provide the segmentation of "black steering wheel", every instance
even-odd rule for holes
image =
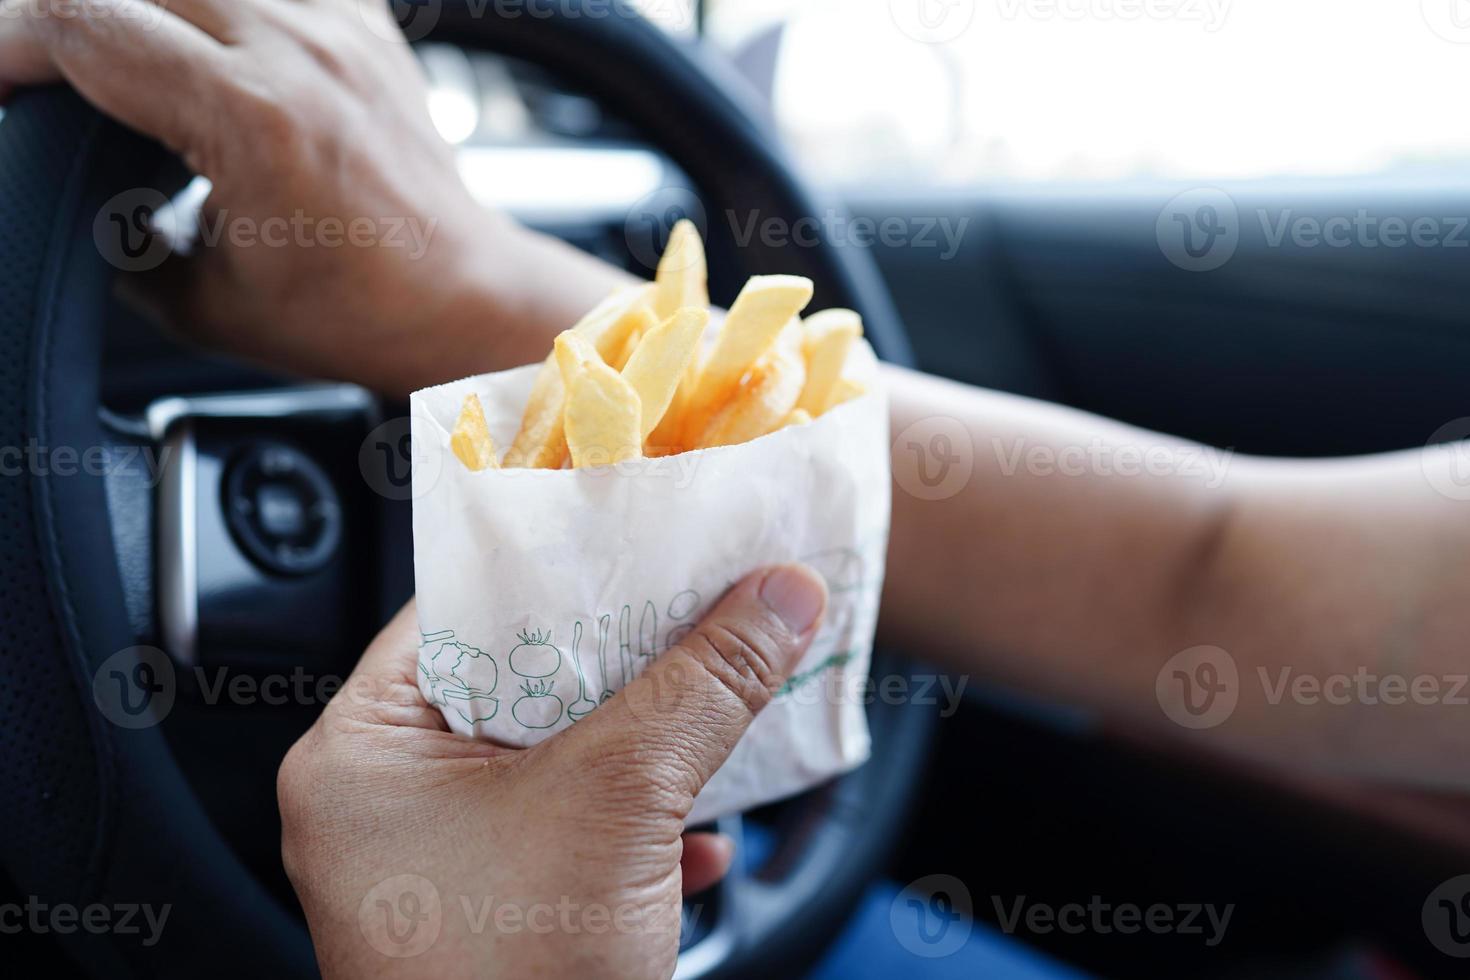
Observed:
[[[125,727],[108,718],[95,687],[116,675],[146,685],[154,663],[140,650],[126,595],[150,569],[149,493],[123,491],[85,468],[72,477],[8,468],[0,483],[0,714],[8,748],[0,756],[0,787],[8,816],[0,857],[13,890],[49,903],[171,906],[168,926],[157,943],[144,945],[145,932],[79,930],[59,938],[91,974],[193,977],[202,966],[228,974],[315,975],[313,951],[300,915],[261,884],[232,851],[185,778],[160,726]],[[49,89],[19,96],[0,127],[0,446],[116,447],[100,401],[101,349],[115,269],[99,251],[93,227],[106,202],[128,188],[174,189],[178,168],[162,148],[100,117],[70,92]],[[706,213],[755,212],[792,223],[823,213],[770,141],[758,113],[737,101],[744,87],[618,4],[527,0],[508,18],[494,5],[434,0],[412,6],[411,17],[435,13],[431,31],[410,20],[411,33],[527,59],[586,89],[674,159],[700,190]],[[705,905],[713,924],[680,958],[679,976],[791,975],[811,962],[882,863],[923,773],[933,712],[877,699],[869,709],[874,756],[863,768],[775,809],[775,853],[753,874],[736,869]],[[736,269],[729,284],[763,271],[803,274],[817,283],[817,303],[861,310],[874,346],[888,361],[908,362],[908,344],[869,255],[856,246],[769,248],[757,240],[738,248],[710,227],[712,265]],[[874,660],[874,675],[906,675],[906,663],[881,652]]]

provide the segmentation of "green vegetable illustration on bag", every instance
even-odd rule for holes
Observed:
[[[419,668],[429,692],[429,701],[444,708],[452,708],[469,724],[491,720],[498,712],[499,700],[492,695],[498,684],[498,667],[492,657],[478,648],[457,641],[453,629],[421,636]],[[425,656],[425,650],[438,646],[432,654]],[[471,683],[471,678],[479,680],[479,687]]]
[[[522,642],[510,651],[509,660],[511,670],[520,676],[528,678],[543,678],[553,676],[562,664],[562,652],[551,643],[551,633],[538,630],[533,632],[522,630],[517,635]]]
[[[560,720],[564,706],[562,700],[551,692],[555,682],[548,680],[526,681],[520,688],[524,695],[512,704],[512,717],[524,727],[532,729],[544,729],[552,727]]]
[[[512,717],[524,727],[537,730],[553,727],[561,718],[564,708],[562,699],[552,692],[555,682],[549,679],[560,670],[563,662],[561,651],[551,643],[551,632],[521,630],[517,635],[522,642],[511,650],[508,660],[511,670],[518,675],[530,679],[519,688],[523,695],[512,704]]]

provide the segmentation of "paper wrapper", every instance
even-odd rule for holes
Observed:
[[[858,343],[845,372],[869,391],[805,425],[788,427],[749,443],[587,470],[467,470],[448,449],[450,434],[466,394],[478,394],[496,447],[513,441],[538,365],[467,379],[414,393],[411,401],[414,467],[414,554],[420,631],[419,686],[454,731],[517,747],[528,747],[576,723],[689,631],[731,585],[758,566],[805,560],[825,577],[831,594],[824,623],[791,679],[762,712],[697,799],[689,822],[698,823],[792,795],[864,763],[870,750],[864,696],[884,566],[890,504],[888,413],[871,349]]]

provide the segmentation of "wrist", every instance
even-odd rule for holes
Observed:
[[[633,277],[558,240],[528,229],[501,213],[486,212],[483,221],[475,221],[475,240],[451,243],[446,253],[456,257],[434,288],[434,302],[419,307],[407,328],[394,331],[399,341],[384,361],[376,387],[402,397],[415,389],[469,375],[505,369],[540,360],[550,351],[554,338],[614,289],[635,281]]]

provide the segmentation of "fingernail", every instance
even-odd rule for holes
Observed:
[[[801,636],[818,620],[825,606],[827,593],[825,583],[815,572],[803,565],[787,565],[775,568],[766,576],[759,589],[759,596],[779,618],[793,635]]]

